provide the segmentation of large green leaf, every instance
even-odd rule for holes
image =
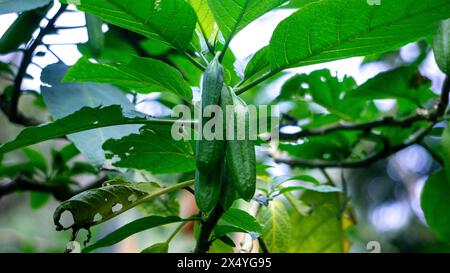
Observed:
[[[291,241],[291,225],[288,213],[283,203],[280,200],[276,199],[269,203],[269,207],[263,207],[258,215],[258,219],[263,227],[262,237],[267,245],[270,251],[276,253],[284,253],[288,252]]]
[[[436,62],[441,70],[446,74],[450,74],[450,19],[441,22],[437,33],[434,40],[434,53]]]
[[[155,174],[185,172],[195,170],[195,161],[193,149],[190,142],[180,141],[175,141],[171,134],[171,126],[167,125],[149,125],[141,128],[139,134],[133,134],[118,140],[112,139],[109,140],[102,146],[106,153],[107,158],[115,158],[119,160],[113,163],[118,167],[141,169],[147,170]]]
[[[121,213],[137,205],[137,203],[148,197],[149,193],[137,187],[130,185],[114,184],[95,189],[89,190],[79,194],[60,204],[54,213],[54,221],[57,230],[65,230],[70,228],[76,231],[82,229],[82,228],[87,229],[96,224],[95,222],[100,223],[112,218]],[[74,221],[72,225],[66,227],[60,222],[62,214],[67,211],[71,213]]]
[[[217,23],[226,41],[230,39],[247,25],[262,15],[286,2],[286,0],[266,0],[262,1],[256,0],[208,0],[209,5],[213,13]]]
[[[147,94],[154,92],[171,92],[179,96],[189,102],[192,100],[192,92],[190,87],[184,80],[179,71],[161,61],[148,58],[134,57],[128,64],[100,64],[91,62],[86,58],[80,59],[68,72],[64,78],[64,82],[86,82],[107,83],[130,89],[139,93]]]
[[[122,91],[109,85],[102,85],[90,83],[60,83],[68,69],[65,65],[59,64],[55,64],[45,68],[41,77],[41,81],[46,84],[41,87],[42,94],[49,111],[54,118],[60,119],[86,106],[91,107],[114,105],[120,105],[124,111],[132,111],[135,109],[133,105]],[[121,126],[104,128],[68,135],[68,137],[94,166],[103,164],[105,160],[104,153],[101,147],[106,140],[112,138],[119,138],[138,131],[140,126],[136,125],[125,125]]]
[[[149,118],[144,115],[137,112],[124,112],[120,106],[116,105],[111,105],[113,106],[91,108],[86,107],[52,123],[49,123],[34,127],[29,127],[21,131],[21,133],[12,141],[4,144],[0,146],[0,154],[2,154],[24,147],[42,142],[48,140],[61,137],[72,134],[93,129],[126,124],[149,124],[168,123],[170,124],[174,121]]]
[[[270,72],[270,63],[268,58],[269,48],[270,47],[266,46],[261,49],[254,54],[251,58],[248,64],[246,65],[244,74],[246,79],[250,79],[255,76],[255,77]]]
[[[197,20],[195,12],[191,6],[184,0],[150,0],[146,1],[138,0],[81,0],[77,8],[88,13],[99,16],[106,22],[128,29],[148,37],[158,39],[178,49],[184,50],[191,41]],[[67,0],[62,0],[62,2],[67,2]]]
[[[222,217],[222,221],[223,220],[229,224],[234,226],[242,230],[244,230],[248,232],[252,232],[260,234],[262,233],[262,229],[261,226],[256,220],[253,216],[244,211],[239,209],[232,208],[227,211],[226,211]]]
[[[91,59],[95,59],[102,63],[118,63],[116,62],[126,63],[130,62],[134,57],[139,55],[133,47],[127,40],[122,37],[120,32],[121,28],[115,27],[111,27],[109,31],[104,34],[104,46],[100,55],[96,55],[92,50],[89,43],[79,44],[77,49],[82,53],[84,57]]]
[[[309,205],[313,208],[312,214],[306,216],[299,214],[294,210],[291,214],[292,231],[290,237],[291,245],[290,243],[289,252],[312,253],[339,253],[347,251],[347,244],[345,239],[343,218],[339,218],[341,204],[339,200],[338,194],[332,193],[320,193],[312,191],[306,191],[300,199]]]
[[[115,244],[134,234],[156,227],[173,223],[185,221],[189,221],[192,219],[182,219],[178,217],[172,216],[167,217],[153,216],[142,218],[125,225],[122,227],[107,235],[93,244],[83,249],[82,252],[87,253],[99,248],[107,247]]]
[[[358,56],[389,51],[434,33],[439,20],[448,18],[450,13],[450,0],[384,0],[381,5],[368,5],[366,1],[356,0],[323,0],[305,6],[280,23],[274,33],[270,43],[270,59],[272,67],[275,71],[292,67],[301,66]]]
[[[163,188],[152,182],[129,182],[118,180],[113,180],[104,183],[102,187],[83,192],[60,204],[54,213],[54,220],[57,230],[64,230],[71,229],[75,232],[81,229],[88,229],[92,226],[102,223],[128,210],[146,202],[162,196],[166,194],[187,186],[192,185],[192,181],[183,182],[169,187]],[[60,222],[64,212],[70,212],[73,219],[73,224],[66,226]]]
[[[426,182],[422,193],[421,204],[427,223],[440,240],[447,242],[450,242],[450,217],[449,213],[450,207],[450,184],[445,172],[444,171],[440,171],[431,175]]]
[[[292,0],[284,7],[289,8],[301,8],[307,5],[316,2],[321,1],[323,0]]]
[[[197,15],[198,20],[198,24],[200,31],[206,35],[205,39],[209,40],[214,31],[215,25],[214,15],[209,7],[208,0],[189,0],[190,3]]]
[[[0,15],[10,13],[17,12],[17,13],[42,7],[50,3],[53,0],[19,0],[21,1],[15,0],[4,0],[0,1]]]

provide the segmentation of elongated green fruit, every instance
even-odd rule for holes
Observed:
[[[17,51],[20,45],[26,43],[31,39],[32,35],[36,30],[38,28],[41,21],[45,16],[50,7],[49,5],[35,10],[28,11],[21,13],[18,17],[5,33],[0,40],[0,54],[4,54],[12,52]]]
[[[218,164],[209,174],[205,174],[198,170],[196,171],[195,178],[195,197],[198,208],[203,212],[210,212],[216,205],[218,203],[221,189],[220,164]]]
[[[249,114],[247,106],[242,100],[227,88],[224,88],[221,96],[221,105],[224,113],[226,113],[227,106],[232,105],[233,109],[232,113],[234,121],[233,124],[229,124],[229,116],[227,119],[226,129],[229,133],[232,126],[234,134],[232,139],[227,135],[226,148],[226,158],[230,172],[230,175],[235,186],[236,190],[242,199],[249,201],[253,198],[256,188],[256,165],[255,146],[253,141],[249,139],[249,134],[248,130],[249,124]],[[246,132],[244,140],[239,140],[237,136],[238,128],[239,126],[243,126],[242,121],[245,121],[245,130]]]
[[[221,91],[224,85],[224,71],[222,66],[216,57],[208,67],[203,76],[202,91],[202,112],[209,106],[219,106]],[[197,169],[204,173],[210,173],[214,166],[216,166],[223,155],[225,141],[216,139],[210,140],[206,140],[204,135],[202,139],[197,141],[196,154]],[[202,124],[204,125],[210,118],[202,118]],[[204,128],[200,128],[201,131]]]
[[[222,208],[226,211],[230,208],[236,199],[237,197],[236,189],[235,188],[234,183],[230,175],[228,164],[225,158],[224,158],[222,162],[221,175],[221,183],[222,185],[220,197],[219,201],[222,206]]]

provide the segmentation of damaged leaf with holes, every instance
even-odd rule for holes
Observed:
[[[64,202],[57,208],[54,214],[54,222],[58,230],[63,230],[72,229],[75,233],[81,229],[88,229],[92,226],[106,221],[131,208],[136,206],[150,194],[148,189],[156,187],[152,184],[146,183],[143,185],[140,183],[131,183],[116,182],[112,183],[106,183],[103,187],[83,192]],[[60,221],[63,213],[67,211],[70,212],[73,218],[74,223],[69,226],[64,226]]]

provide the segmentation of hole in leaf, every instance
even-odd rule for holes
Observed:
[[[102,217],[100,213],[98,213],[94,216],[94,220],[92,221],[97,222],[98,222],[102,220],[103,217]]]
[[[115,204],[112,208],[112,212],[114,213],[120,211],[123,207],[123,205],[119,203],[117,204]]]
[[[60,221],[59,222],[65,229],[70,227],[74,225],[74,220],[72,212],[65,210],[61,215]]]
[[[309,89],[309,87],[310,87],[308,83],[302,83],[301,86],[302,89]]]

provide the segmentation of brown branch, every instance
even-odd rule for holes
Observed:
[[[84,191],[100,187],[102,183],[108,180],[107,177],[103,177],[98,180],[93,182],[86,186],[76,190],[73,190],[68,187],[68,185],[49,185],[47,184],[34,182],[27,178],[22,176],[20,176],[15,179],[9,181],[5,183],[0,183],[0,199],[4,196],[11,194],[17,191],[30,191],[46,193],[52,194],[56,200],[60,201],[64,201]]]
[[[25,77],[29,64],[31,63],[34,56],[34,53],[38,46],[41,45],[43,38],[54,30],[54,25],[59,16],[64,13],[68,5],[63,3],[53,18],[51,18],[46,26],[40,31],[38,35],[26,50],[24,50],[23,57],[21,62],[16,76],[14,82],[11,98],[7,105],[5,105],[4,98],[5,97],[1,97],[2,103],[0,103],[1,108],[7,115],[10,121],[16,123],[27,126],[30,125],[35,125],[36,121],[30,119],[23,116],[18,113],[18,105],[21,92],[22,83]]]
[[[299,132],[294,134],[290,134],[280,133],[280,140],[290,141],[294,141],[303,138],[307,137],[324,135],[330,133],[338,131],[370,131],[373,129],[381,127],[397,127],[406,128],[410,126],[414,123],[418,121],[428,121],[433,119],[435,115],[434,113],[429,113],[422,110],[416,114],[400,119],[396,119],[392,117],[385,117],[381,119],[373,121],[361,123],[350,123],[343,121],[336,124],[327,125],[320,128],[316,128],[305,130]]]
[[[209,215],[206,221],[202,222],[199,234],[199,238],[197,242],[197,244],[194,251],[196,253],[206,253],[209,249],[211,245],[210,237],[213,230],[217,224],[222,215],[223,215],[224,211],[220,204],[218,204]]]
[[[296,159],[283,159],[274,157],[275,163],[280,163],[287,164],[293,167],[321,168],[328,168],[332,167],[345,168],[357,168],[370,166],[380,160],[400,151],[409,146],[420,143],[425,136],[430,132],[434,125],[434,123],[425,127],[418,131],[411,137],[403,143],[395,146],[391,146],[387,140],[384,141],[382,149],[367,157],[362,159],[354,160],[333,161],[329,160],[307,160],[295,158]]]
[[[435,106],[435,110],[430,112],[419,111],[415,115],[398,120],[391,118],[384,118],[379,120],[366,123],[354,124],[347,124],[343,123],[327,126],[321,128],[302,131],[296,134],[286,135],[280,135],[280,139],[296,140],[302,137],[321,135],[332,132],[342,130],[362,130],[368,132],[377,127],[395,126],[400,127],[410,127],[414,122],[421,121],[429,121],[429,125],[421,129],[403,143],[392,147],[387,140],[383,140],[383,148],[377,152],[365,158],[356,160],[347,160],[339,161],[321,160],[287,159],[273,157],[276,163],[282,163],[297,167],[318,168],[336,167],[343,168],[351,168],[366,167],[403,149],[412,145],[420,144],[424,138],[441,119],[445,115],[446,109],[449,103],[450,85],[450,78],[448,75],[444,82],[439,100]]]
[[[450,83],[450,77],[446,77],[442,90],[440,98],[436,105],[434,110],[430,111],[420,109],[414,114],[403,118],[397,119],[393,117],[385,117],[381,119],[368,122],[356,123],[349,123],[345,121],[341,121],[337,123],[317,128],[303,130],[297,133],[291,134],[279,133],[279,139],[285,141],[295,141],[302,138],[314,136],[319,136],[338,131],[364,131],[369,132],[375,128],[384,127],[392,127],[407,128],[416,122],[421,121],[428,121],[436,123],[445,113],[445,111],[449,103]],[[284,117],[291,123],[287,125],[292,125],[298,121],[287,115]]]

